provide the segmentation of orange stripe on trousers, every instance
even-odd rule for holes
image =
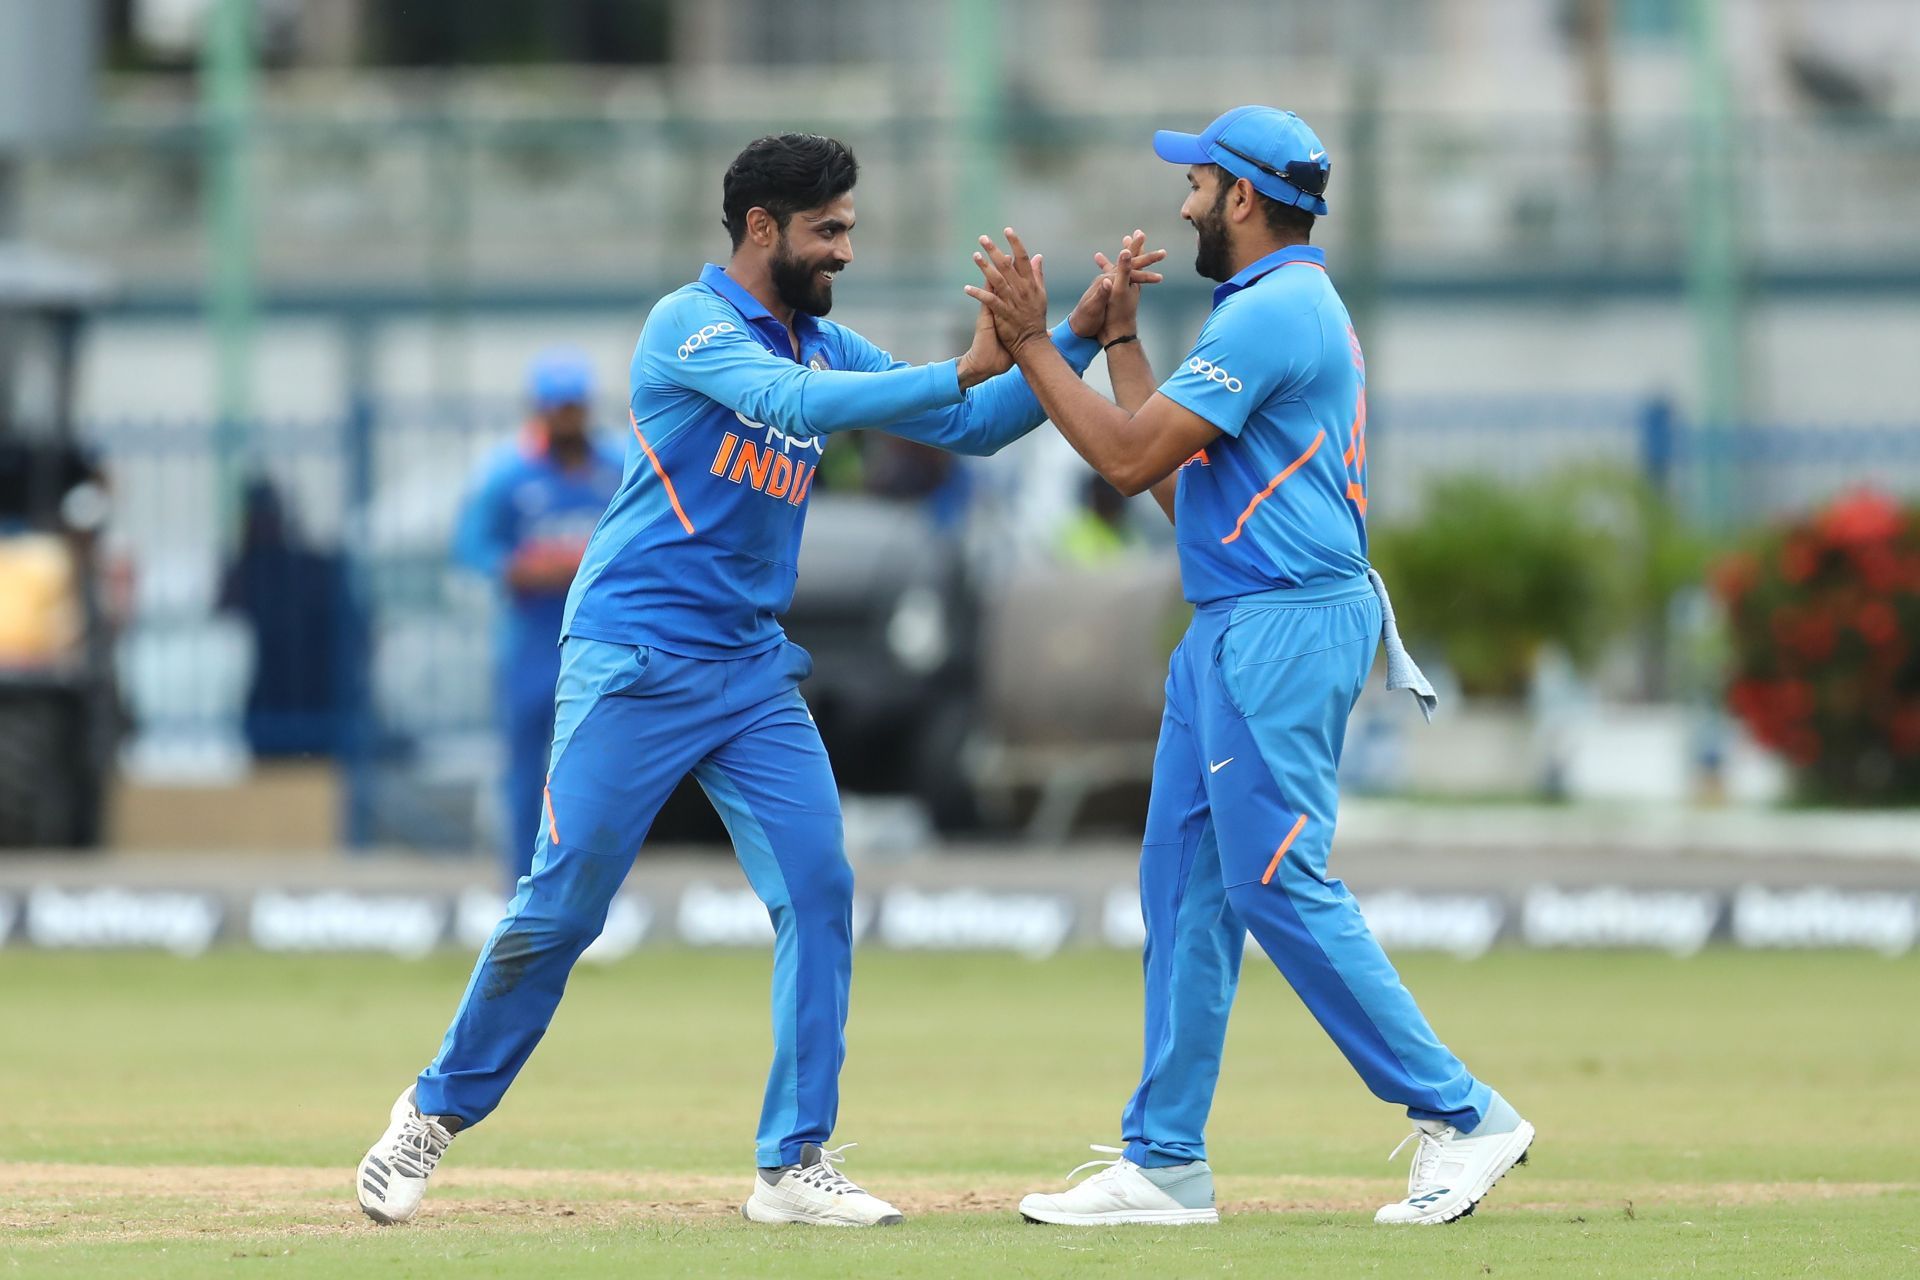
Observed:
[[[1258,506],[1265,500],[1287,479],[1313,456],[1324,441],[1326,431],[1322,430],[1316,436],[1305,452],[1272,479],[1264,490],[1255,496],[1240,516],[1232,532],[1220,540],[1224,544],[1231,543],[1239,537],[1245,524]]]
[[[1260,881],[1262,885],[1269,884],[1288,849],[1304,828],[1308,820],[1307,814],[1302,814],[1274,854]]]
[[[683,510],[672,482],[661,465],[658,458],[647,442],[638,425],[637,418],[630,408],[630,419],[634,433],[653,470],[662,482],[673,510],[686,532],[691,535],[695,532],[695,528]]]
[[[552,844],[559,846],[560,840],[549,788],[543,788],[543,800],[545,807],[548,825],[548,833]]]

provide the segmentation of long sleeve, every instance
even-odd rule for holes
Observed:
[[[812,436],[862,428],[879,427],[962,402],[956,360],[921,366],[891,365],[883,370],[814,370],[768,351],[719,303],[709,306],[688,300],[657,309],[649,321],[636,358],[635,389],[668,385],[696,392],[759,424],[771,426],[791,436]]]
[[[1016,368],[987,380],[968,391],[961,402],[883,424],[880,429],[894,435],[958,453],[988,457],[1045,422],[1046,415],[1021,372]],[[1083,374],[1100,348],[1096,339],[1079,338],[1064,320],[1050,332],[1053,343],[1077,374]],[[842,330],[848,344],[859,348],[856,359],[870,369],[903,368],[904,364],[850,331]]]

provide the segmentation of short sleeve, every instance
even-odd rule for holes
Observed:
[[[1208,421],[1225,434],[1237,437],[1252,414],[1276,394],[1286,394],[1319,359],[1320,329],[1310,312],[1298,316],[1277,315],[1257,298],[1241,295],[1214,309],[1190,353],[1158,389],[1160,394]]]

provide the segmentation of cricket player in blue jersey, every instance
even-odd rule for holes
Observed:
[[[437,1056],[392,1107],[387,1130],[359,1165],[361,1207],[382,1223],[411,1220],[451,1136],[490,1115],[547,1028],[574,962],[596,935],[659,807],[683,775],[693,774],[725,820],[742,867],[774,924],[773,1061],[758,1129],[754,1188],[742,1211],[753,1221],[863,1226],[899,1223],[899,1212],[846,1178],[825,1144],[835,1128],[852,960],[852,875],[844,853],[840,807],[828,759],[798,688],[811,663],[778,624],[791,599],[805,508],[823,451],[835,433],[869,427],[958,452],[989,455],[1039,425],[1043,412],[981,309],[970,348],[956,360],[911,367],[829,320],[835,276],[853,260],[855,158],[842,143],[813,135],[784,135],[756,140],[734,160],[723,182],[723,213],[734,255],[659,302],[647,317],[631,366],[630,435],[623,483],[592,536],[566,605],[554,734],[533,865],[484,950]],[[1126,277],[1107,265],[1050,340],[1076,376],[1094,357],[1109,295],[1159,278],[1133,241]]]
[[[1122,1116],[1123,1148],[1109,1148],[1098,1173],[1061,1193],[1028,1195],[1019,1206],[1028,1220],[1071,1225],[1217,1222],[1204,1136],[1246,935],[1250,932],[1376,1096],[1406,1108],[1417,1143],[1407,1197],[1379,1209],[1379,1223],[1442,1223],[1462,1218],[1527,1151],[1534,1129],[1438,1040],[1341,882],[1326,875],[1338,799],[1336,775],[1348,718],[1384,638],[1389,688],[1410,688],[1430,713],[1433,694],[1401,646],[1384,587],[1367,562],[1366,362],[1310,230],[1327,209],[1328,151],[1295,114],[1252,105],[1225,113],[1199,135],[1159,132],[1156,154],[1186,168],[1191,191],[1180,213],[1198,231],[1197,271],[1218,282],[1212,311],[1193,349],[1158,390],[1131,327],[1137,290],[1116,291],[1103,330],[1117,406],[1086,387],[1044,340],[1044,272],[1009,229],[1010,256],[983,237],[985,287],[968,290],[992,309],[1002,339],[1060,432],[1102,476],[1128,495],[1150,490],[1174,521],[1185,594],[1196,614],[1171,663],[1139,877],[1145,926],[1145,1046],[1142,1076]]]
[[[497,584],[500,610],[495,637],[494,713],[506,751],[501,849],[509,892],[530,871],[554,722],[554,692],[560,671],[559,636],[566,597],[592,531],[622,481],[625,451],[601,440],[588,427],[593,388],[591,365],[579,351],[556,349],[539,354],[527,372],[527,391],[531,417],[518,439],[502,445],[482,461],[457,521],[453,551],[458,563]]]

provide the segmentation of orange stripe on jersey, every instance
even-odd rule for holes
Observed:
[[[1222,544],[1230,544],[1239,537],[1246,523],[1256,508],[1296,471],[1314,456],[1326,436],[1322,429],[1303,453],[1270,481],[1266,488],[1256,495],[1241,514],[1232,532],[1221,539]]]
[[[1307,814],[1302,814],[1279,846],[1260,880],[1261,885],[1269,884],[1289,848],[1307,824],[1308,818]]]
[[[636,416],[630,408],[630,421],[637,440],[654,472],[661,480],[673,510],[688,535],[695,533],[695,527],[684,512],[674,487],[658,458],[646,440],[639,426]]]
[[[1364,465],[1366,458],[1365,436],[1367,421],[1367,404],[1364,386],[1358,398],[1356,417],[1350,432],[1350,442],[1344,455],[1344,460],[1347,466]]]

